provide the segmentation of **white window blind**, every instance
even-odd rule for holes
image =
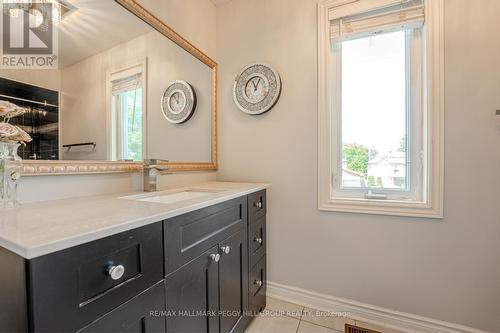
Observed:
[[[129,77],[118,79],[112,81],[112,94],[114,95],[116,94],[134,90],[141,86],[141,74],[136,74],[134,75]]]
[[[369,36],[384,32],[418,28],[423,26],[425,17],[423,0],[405,0],[401,1],[387,0],[377,0],[379,5],[371,7],[371,10],[355,14],[340,8],[336,12],[335,10],[330,13],[330,31],[331,39],[336,40],[347,40]],[[382,7],[382,2],[387,5]],[[360,3],[364,1],[359,0]]]

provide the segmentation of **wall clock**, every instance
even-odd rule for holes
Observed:
[[[184,81],[176,80],[169,84],[162,97],[161,105],[163,114],[170,123],[178,124],[188,121],[193,114],[196,107],[196,95],[190,84]]]
[[[266,64],[260,63],[254,63],[245,67],[236,78],[233,87],[233,97],[236,104],[240,110],[248,114],[255,115],[261,114],[270,110],[275,105],[279,98],[281,91],[281,80],[279,75],[273,68]]]

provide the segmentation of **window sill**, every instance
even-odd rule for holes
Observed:
[[[386,200],[358,199],[346,198],[333,198],[324,202],[319,201],[318,209],[322,211],[326,211],[382,215],[410,217],[430,218],[441,219],[444,217],[441,207],[434,207],[428,203],[424,202],[413,202]]]

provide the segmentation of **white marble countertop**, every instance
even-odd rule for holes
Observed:
[[[30,259],[68,248],[156,222],[248,194],[267,188],[269,184],[251,183],[211,182],[155,192],[155,195],[181,191],[186,189],[193,190],[199,189],[220,191],[202,197],[190,199],[174,203],[154,203],[123,199],[122,197],[141,193],[137,192],[102,196],[85,197],[25,204],[15,209],[0,211],[0,246],[25,258]]]

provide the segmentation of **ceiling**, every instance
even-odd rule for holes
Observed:
[[[92,0],[65,0],[77,9],[69,13],[62,19],[59,25],[59,68],[64,68],[139,36],[152,31],[152,28],[119,5],[115,1]],[[232,0],[211,0],[214,5],[220,6]]]
[[[150,26],[113,1],[93,0],[75,0],[67,2],[78,8],[64,17],[59,25],[59,67],[64,68],[96,54],[100,53],[110,48],[153,30]]]
[[[211,0],[214,5],[219,6],[228,2],[232,0]]]

